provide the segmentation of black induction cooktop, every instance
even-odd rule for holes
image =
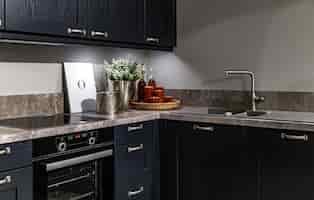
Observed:
[[[95,122],[104,120],[104,118],[99,118],[86,116],[83,114],[58,114],[56,115],[48,115],[50,116],[44,115],[36,116],[21,118],[13,119],[1,120],[0,122],[0,126],[12,127],[16,128],[27,129],[35,129],[50,128],[68,125],[76,125],[83,124],[91,122]]]

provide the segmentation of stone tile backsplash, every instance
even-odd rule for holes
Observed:
[[[179,90],[171,89],[166,91],[167,94],[181,99],[184,105],[193,106],[201,106],[220,107],[238,109],[243,109],[247,110],[250,106],[250,92],[246,91],[219,90]],[[314,92],[287,92],[265,91],[257,91],[257,96],[265,96],[265,101],[258,104],[257,107],[258,109],[267,110],[280,110],[289,111],[310,112],[314,112]]]
[[[60,92],[55,94],[45,94],[0,96],[0,119],[15,118],[35,115],[48,114],[56,114],[64,112],[64,95]],[[179,90],[171,89],[166,91],[167,94],[181,99],[184,105],[191,106],[199,106],[220,107],[238,109],[243,109],[247,110],[250,106],[250,93],[246,91],[218,90]],[[284,92],[262,91],[257,93],[257,95],[265,97],[265,102],[260,103],[257,105],[258,109],[267,110],[278,110],[291,111],[310,112],[314,112],[314,92]]]
[[[25,95],[18,95],[4,96],[0,96],[0,119],[23,117],[36,115],[49,114],[56,114],[64,112],[64,96],[61,92],[56,94],[47,94]]]

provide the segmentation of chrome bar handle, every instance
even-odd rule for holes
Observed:
[[[1,18],[0,21],[0,27],[2,27],[3,23]]]
[[[144,145],[142,144],[139,145],[135,147],[128,147],[128,153],[129,153],[137,151],[142,150],[144,149]]]
[[[128,128],[128,132],[136,131],[139,130],[143,129],[143,124],[138,125],[140,126],[129,126]]]
[[[12,180],[11,176],[6,176],[4,179],[0,180],[0,185],[10,184],[12,181]]]
[[[76,29],[68,28],[67,30],[68,34],[74,34],[72,33],[77,34],[81,34],[85,36],[86,36],[86,32],[87,33],[85,29]]]
[[[9,155],[12,153],[11,148],[12,147],[5,147],[4,149],[0,150],[0,156]]]
[[[199,130],[203,131],[214,132],[215,128],[214,130],[214,127],[210,126],[205,126],[207,127],[196,125],[198,124],[194,124],[193,127],[194,130]]]
[[[95,31],[91,31],[91,36],[93,37],[97,36],[101,36],[107,38],[109,37],[109,36],[108,32],[103,32]]]
[[[147,38],[146,39],[147,42],[159,43],[160,41],[160,39],[158,38],[149,37]]]
[[[132,197],[137,195],[143,192],[144,192],[144,188],[142,185],[139,190],[133,191],[129,191],[128,193],[128,197]]]
[[[308,135],[304,134],[306,135],[290,135],[285,133],[281,133],[281,138],[284,139],[293,140],[297,140],[308,141],[309,138]]]

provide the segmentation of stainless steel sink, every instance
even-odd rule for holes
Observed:
[[[209,108],[208,110],[208,114],[216,115],[220,115],[231,116],[237,114],[243,113],[246,111],[242,110],[237,110],[222,108]]]
[[[266,115],[269,114],[265,111],[248,111],[247,110],[246,115],[250,117],[251,116],[255,116],[253,117]]]

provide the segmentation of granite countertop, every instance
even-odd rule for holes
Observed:
[[[184,107],[180,109],[172,111],[163,111],[159,112],[155,111],[137,111],[133,110],[113,116],[94,114],[91,113],[83,115],[90,117],[94,117],[104,119],[82,124],[75,124],[46,128],[26,129],[14,127],[2,126],[0,120],[0,144],[13,143],[45,137],[60,135],[73,132],[85,131],[95,129],[110,127],[126,124],[134,123],[158,119],[178,120],[182,121],[199,122],[228,125],[233,125],[265,128],[284,129],[304,131],[314,131],[314,113],[304,112],[269,111],[267,115],[256,117],[248,117],[244,114],[238,114],[231,116],[226,116],[219,114],[207,114],[208,107]]]

